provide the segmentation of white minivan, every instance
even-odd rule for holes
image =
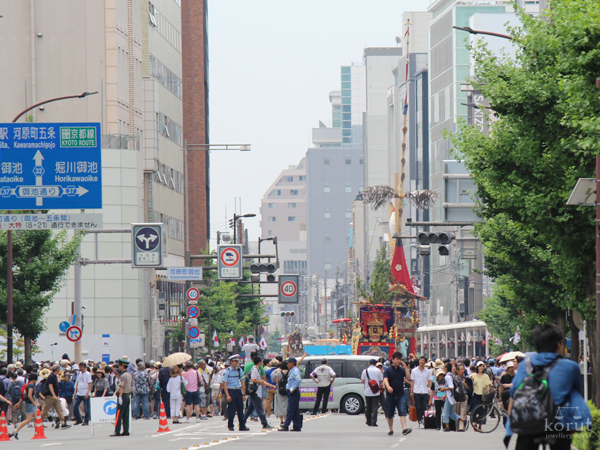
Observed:
[[[306,357],[298,367],[302,376],[300,410],[312,410],[315,402],[317,387],[316,383],[310,378],[310,374],[320,365],[323,358],[327,359],[329,365],[337,375],[332,387],[332,392],[328,405],[328,409],[337,409],[351,415],[361,414],[365,405],[364,385],[360,378],[363,370],[369,366],[369,361],[374,357],[363,355],[315,355]]]

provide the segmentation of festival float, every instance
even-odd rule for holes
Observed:
[[[418,301],[427,299],[416,294],[408,271],[401,236],[404,205],[405,200],[410,202],[419,210],[428,209],[437,197],[436,193],[425,189],[408,192],[404,191],[406,156],[406,143],[408,107],[408,90],[406,88],[403,109],[403,132],[400,163],[401,171],[394,174],[394,186],[371,186],[362,191],[363,202],[375,210],[387,204],[389,205],[390,221],[390,235],[396,240],[390,270],[391,285],[389,292],[393,294],[391,300],[384,303],[374,304],[368,301],[359,303],[359,319],[352,332],[351,340],[353,354],[368,355],[389,359],[395,351],[400,351],[405,358],[412,354],[416,356],[416,332],[419,321],[418,314]],[[409,20],[405,32],[406,60],[406,80],[408,80],[409,68]]]
[[[397,239],[391,266],[391,272],[393,283],[388,291],[394,295],[389,303],[381,304],[359,303],[359,319],[352,332],[352,353],[359,355],[367,355],[379,358],[390,359],[395,351],[400,351],[405,359],[411,354],[416,355],[416,332],[419,321],[418,314],[418,301],[427,299],[415,293],[405,262],[404,252],[400,239]]]

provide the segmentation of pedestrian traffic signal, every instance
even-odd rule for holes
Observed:
[[[276,272],[277,268],[276,263],[255,263],[250,265],[250,271],[253,277],[256,277],[260,275],[260,273],[268,273],[267,278],[267,282],[275,282],[275,277],[274,273]]]
[[[420,255],[430,255],[430,244],[440,244],[438,250],[439,254],[443,256],[449,255],[449,247],[448,247],[455,238],[455,234],[450,232],[441,232],[437,233],[431,232],[422,232],[418,234],[418,239],[420,246]]]
[[[291,317],[295,316],[295,312],[293,311],[282,311],[281,313],[281,317]]]

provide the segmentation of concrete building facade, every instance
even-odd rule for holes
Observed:
[[[484,29],[488,31],[506,32],[502,25],[511,19],[506,15],[513,12],[512,2],[502,2],[488,3],[438,0],[427,9],[432,15],[429,27],[429,120],[430,156],[429,161],[430,189],[438,194],[438,200],[430,211],[430,220],[436,222],[462,222],[469,223],[479,220],[473,211],[474,203],[472,196],[475,187],[462,163],[454,159],[450,140],[443,136],[444,131],[456,131],[459,119],[468,120],[469,86],[472,59],[466,45],[470,36],[467,32],[454,29],[453,26],[477,28],[478,24],[485,24]],[[431,265],[431,286],[430,301],[431,323],[446,323],[458,320],[470,319],[485,306],[485,284],[481,275],[472,270],[483,268],[483,255],[480,243],[474,240],[468,229],[459,231],[457,227],[436,227],[434,231],[450,230],[457,232],[457,242],[450,247],[450,256],[439,256],[436,244],[432,246]],[[539,13],[539,2],[533,1],[520,4],[531,14]],[[470,252],[463,252],[467,246]]]
[[[307,273],[307,217],[306,190],[307,184],[306,157],[302,159],[297,165],[290,166],[281,172],[263,196],[260,209],[261,221],[261,254],[274,254],[278,253],[280,264],[277,274],[300,274],[300,287],[299,292],[302,302],[305,295],[303,283]],[[269,317],[267,332],[272,333],[278,330],[283,333],[286,331],[286,323],[291,322],[280,315],[282,311],[293,311],[299,314],[302,309],[295,305],[279,305],[276,298],[265,298],[266,313]],[[261,285],[261,292],[267,294],[277,294],[277,285]],[[277,238],[277,248],[273,242],[273,238]]]
[[[30,113],[33,120],[39,122],[100,122],[102,131],[103,209],[85,211],[103,213],[105,228],[128,228],[135,222],[163,222],[167,229],[168,251],[166,265],[184,265],[185,237],[184,197],[185,171],[183,153],[185,124],[184,92],[186,81],[183,60],[187,38],[193,51],[205,53],[205,39],[201,50],[196,49],[199,34],[205,37],[205,4],[182,0],[108,0],[103,2],[60,0],[55,2],[3,0],[0,4],[4,18],[0,33],[0,57],[11,62],[0,74],[0,96],[3,100],[0,122],[8,122],[25,107],[48,98],[98,91],[98,95],[49,104]],[[127,264],[86,265],[82,269],[82,302],[84,309],[83,357],[98,360],[106,353],[113,359],[124,355],[152,358],[165,354],[164,325],[158,327],[157,347],[152,345],[152,322],[160,320],[156,303],[165,291],[180,292],[177,286],[161,286],[160,271],[133,269]],[[50,358],[49,342],[58,342],[54,352],[73,354],[73,345],[59,332],[58,324],[72,314],[73,274],[69,271],[63,288],[56,296],[45,318],[46,332],[37,340],[44,360]],[[91,259],[131,259],[131,239],[129,234],[99,234],[97,250],[92,236],[84,237],[81,256]],[[190,132],[206,128],[206,81],[203,77],[200,94],[189,95],[197,101],[187,108],[194,116],[187,123]],[[197,82],[198,66],[188,69],[188,92],[193,91]],[[196,198],[206,196],[206,177],[198,183],[203,186]],[[186,36],[182,16],[193,31]],[[206,132],[193,138],[205,143]],[[206,61],[202,58],[193,62],[205,68]],[[194,174],[208,169],[203,161],[200,167]],[[203,230],[207,230],[208,216],[204,215]],[[193,159],[204,161],[204,151]],[[194,11],[186,15],[184,6]],[[201,107],[196,104],[202,96]]]

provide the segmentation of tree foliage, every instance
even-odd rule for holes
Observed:
[[[366,298],[371,304],[378,304],[385,303],[391,300],[393,296],[393,294],[389,292],[390,286],[390,262],[385,247],[382,247],[375,263],[368,290],[363,286],[361,280],[357,279],[356,287],[359,296]]]
[[[204,331],[212,349],[212,336],[216,330],[220,343],[220,347],[224,347],[231,336],[229,332],[233,331],[237,341],[241,335],[253,334],[256,327],[263,322],[264,307],[258,297],[238,297],[238,294],[252,294],[252,285],[233,282],[222,282],[218,280],[217,270],[204,270],[206,286],[201,289],[201,300],[197,303],[200,310],[199,325]],[[250,280],[249,271],[244,271],[244,280]],[[205,265],[213,266],[212,262]]]
[[[77,257],[76,251],[80,241],[78,237],[69,240],[66,231],[56,233],[49,230],[30,230],[26,231],[13,231],[13,319],[14,327],[26,341],[35,340],[44,330],[44,315],[51,303],[53,297],[62,287],[66,273]],[[6,324],[7,316],[7,257],[7,235],[5,231],[0,233],[0,255],[4,255],[0,261],[0,321]],[[26,354],[25,358],[29,360],[31,354]]]
[[[463,159],[477,185],[477,211],[484,221],[475,228],[484,245],[487,273],[495,279],[502,298],[498,297],[487,305],[523,313],[527,320],[557,319],[569,308],[577,310],[589,319],[593,318],[594,272],[594,208],[566,206],[566,202],[578,179],[594,177],[594,156],[599,152],[600,100],[595,82],[600,73],[600,8],[595,0],[554,0],[545,20],[520,13],[522,27],[509,29],[518,48],[514,58],[493,54],[482,44],[472,49],[475,62],[475,85],[489,101],[495,117],[489,136],[481,134],[475,127],[462,124],[452,138],[457,156]],[[494,310],[486,313],[489,321],[501,320]],[[516,326],[515,321],[508,321],[505,326]]]

